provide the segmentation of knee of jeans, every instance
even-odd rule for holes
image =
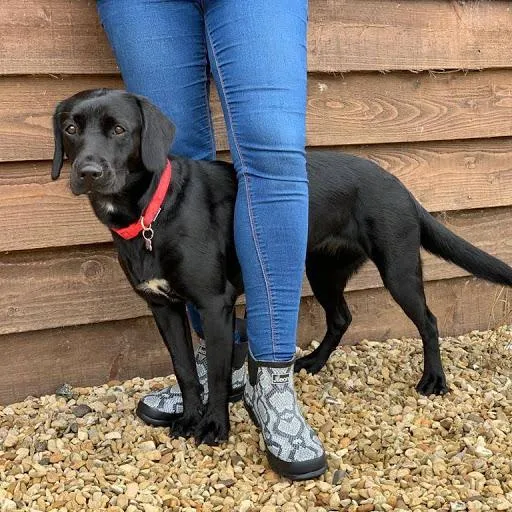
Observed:
[[[306,162],[304,149],[280,148],[246,148],[241,149],[240,159],[234,158],[237,173],[240,178],[240,174],[266,179],[298,182],[307,181]]]
[[[235,143],[235,151],[232,151],[234,163],[238,173],[241,173],[271,179],[301,181],[306,180],[305,136],[302,130],[292,127],[284,120],[279,122],[255,123],[243,131],[238,137]]]
[[[268,140],[256,142],[249,144],[241,144],[239,147],[239,154],[233,157],[236,169],[238,174],[242,173],[251,176],[256,176],[260,178],[289,181],[307,181],[306,164],[306,158],[304,146],[297,145],[273,143],[280,139],[274,139],[274,142],[269,145]]]

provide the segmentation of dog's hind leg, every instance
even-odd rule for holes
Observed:
[[[439,335],[436,318],[426,306],[426,334],[422,334],[424,357],[424,371],[422,377],[416,387],[416,390],[423,395],[438,394],[438,395],[447,393],[449,389],[446,382],[446,379],[442,365],[439,346]]]
[[[419,247],[415,251],[413,243],[396,252],[394,256],[387,254],[385,258],[376,257],[374,261],[378,268],[384,283],[394,299],[417,328],[422,339],[424,358],[424,372],[415,389],[422,395],[443,394],[448,391],[440,354],[439,343],[439,336],[436,319],[427,306],[424,291],[421,261],[419,255]]]
[[[336,348],[351,322],[352,317],[344,297],[343,292],[353,268],[340,268],[339,264],[334,264],[332,258],[325,256],[308,255],[306,262],[306,273],[313,292],[315,296],[325,311],[327,331],[320,345],[311,353],[297,360],[295,364],[295,371],[297,372],[303,369],[312,374],[318,373],[325,365],[331,354]]]

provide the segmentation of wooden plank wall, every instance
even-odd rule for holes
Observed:
[[[3,354],[0,376],[0,404],[54,390],[58,384],[88,385],[140,375],[148,377],[169,372],[169,360],[144,303],[131,292],[118,267],[108,233],[95,219],[84,199],[71,197],[65,178],[53,184],[49,177],[52,143],[50,116],[56,102],[77,90],[94,87],[123,87],[115,63],[97,19],[93,0],[4,0],[0,5],[0,214],[3,234],[0,238],[0,348]],[[438,0],[399,1],[389,0],[310,0],[308,121],[307,138],[309,147],[334,147],[374,159],[401,179],[424,205],[452,229],[485,250],[512,264],[512,10],[508,1],[461,2]],[[464,271],[427,255],[424,259],[427,296],[443,334],[456,334],[506,323],[512,318],[508,290],[473,279]],[[385,291],[375,269],[368,265],[350,284],[348,298],[355,320],[346,337],[353,341],[366,337],[378,339],[416,334],[414,328]],[[323,334],[323,314],[305,282],[299,341],[306,342]],[[220,152],[228,149],[219,102],[215,96],[211,101]]]

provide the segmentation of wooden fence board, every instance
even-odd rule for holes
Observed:
[[[414,1],[376,0],[364,1],[314,0],[310,2],[311,20],[308,45],[310,66],[315,71],[383,70],[474,69],[511,66],[509,57],[512,53],[512,42],[510,38],[512,15],[510,4],[505,1],[462,2],[429,0]]]
[[[443,74],[439,75],[402,73],[380,74],[354,73],[344,76],[310,76],[309,83],[307,127],[307,145],[314,146],[407,142],[512,136],[512,70],[488,70],[483,72]],[[97,87],[122,87],[122,82],[114,77],[89,76],[60,78],[44,77],[5,77],[0,79],[0,161],[50,160],[53,154],[53,137],[51,129],[51,115],[57,102],[77,91]],[[224,122],[219,102],[214,94],[212,107],[218,150],[228,149]]]
[[[457,278],[425,282],[426,301],[436,318],[441,336],[457,335],[475,330],[486,330],[512,322],[512,295],[510,290],[470,277]],[[361,339],[378,340],[407,337],[419,337],[417,329],[407,317],[384,288],[347,292],[346,299],[353,317],[352,323],[343,340],[347,343],[354,343]],[[300,319],[300,340],[302,345],[313,339],[321,340],[325,332],[325,319],[320,307],[312,297],[302,299]]]
[[[4,360],[9,362],[9,371],[0,375],[0,405],[22,399],[28,395],[52,394],[60,385],[66,382],[74,386],[86,386],[102,384],[110,380],[131,378],[139,375],[148,378],[169,373],[172,368],[169,357],[152,319],[148,317],[121,321],[55,329],[4,336],[0,336],[0,343]]]
[[[169,374],[170,359],[151,318],[139,318],[128,320],[0,336],[0,344],[4,360],[9,362],[9,372],[0,372],[0,405],[21,400],[27,396],[53,393],[64,381],[76,386],[100,385],[112,379],[121,380],[140,376],[146,378]],[[429,304],[437,317],[441,335],[455,335],[477,329],[486,329],[512,322],[510,293],[497,286],[473,279],[460,278],[426,283],[426,292]],[[362,339],[381,340],[393,337],[418,336],[414,326],[383,289],[356,291],[346,294],[353,316],[353,322],[344,339],[351,343]],[[302,299],[298,339],[301,346],[307,346],[312,339],[322,339],[325,329],[323,312],[315,299],[308,297]],[[416,383],[411,379],[411,387]]]
[[[54,253],[47,251],[7,254],[0,256],[0,286],[4,294],[4,302],[0,308],[0,334],[99,322],[115,319],[123,319],[148,315],[148,310],[144,302],[130,288],[118,264],[116,255],[111,247],[101,248],[87,248],[83,250],[65,250]]]
[[[113,248],[109,246],[99,247],[87,246],[81,249],[73,248],[54,251],[15,252],[0,256],[0,334],[4,334],[64,326],[109,321],[148,315],[148,310],[144,302],[131,289],[120,269]],[[512,237],[511,208],[503,208],[457,214],[444,219],[448,226],[483,249],[512,264]],[[425,280],[435,280],[467,275],[464,270],[427,255],[424,260]],[[367,264],[349,284],[348,290],[377,288],[383,285],[372,264]],[[303,296],[312,294],[306,280],[303,289]]]
[[[30,167],[36,171],[29,176],[19,172],[17,181],[33,180],[33,182],[13,185],[3,185],[4,182],[16,181],[16,171],[26,164],[3,164],[13,169],[12,173],[7,172],[0,180],[0,215],[4,215],[5,223],[4,233],[0,240],[0,251],[26,250],[51,247],[56,247],[111,242],[112,238],[108,229],[100,223],[94,214],[86,196],[74,197],[69,188],[69,175],[65,171],[59,181],[51,183],[49,175],[51,164],[38,162]],[[0,172],[6,168],[0,165]]]
[[[486,67],[509,67],[512,50],[512,15],[508,1],[450,2],[427,0],[408,2],[393,0],[344,0],[312,0],[310,4],[309,43],[309,70],[314,71],[448,69],[478,69]],[[110,74],[117,71],[116,64],[98,20],[94,1],[87,0],[3,0],[0,6],[0,32],[2,36],[0,47],[0,74]]]
[[[495,139],[476,139],[441,142],[442,141],[420,143],[404,144],[367,145],[362,147],[348,146],[347,151],[375,161],[399,178],[425,208],[432,212],[452,210],[462,210],[495,206],[506,206],[511,204],[512,194],[512,138],[497,138]]]
[[[480,72],[463,73],[459,72],[439,74],[420,73],[416,74],[399,72],[386,74],[350,73],[343,77],[313,76],[309,79],[307,144],[315,146],[337,144],[366,144],[494,137],[509,135],[512,128],[512,83],[510,70],[487,70]]]

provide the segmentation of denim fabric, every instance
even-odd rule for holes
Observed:
[[[238,179],[238,189],[234,222],[236,250],[241,264],[247,302],[247,326],[251,352],[257,361],[287,361],[294,357],[299,306],[308,228],[308,190],[304,150],[305,142],[307,0],[99,0],[97,4],[100,17],[118,62],[127,90],[147,96],[173,120],[178,129],[172,152],[197,159],[215,159],[215,145],[209,102],[209,82],[212,73],[220,98],[228,132],[229,144]],[[195,329],[201,332],[198,313],[191,308],[191,319]]]

